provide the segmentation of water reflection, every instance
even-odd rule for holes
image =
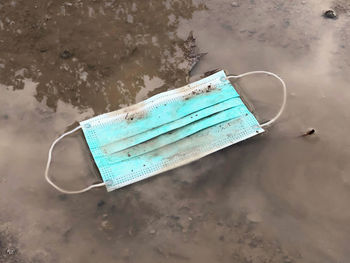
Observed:
[[[144,74],[151,79],[155,77],[159,78],[164,82],[157,90],[161,91],[180,86],[185,83],[188,72],[185,68],[179,66],[184,60],[182,52],[183,40],[177,37],[175,32],[180,18],[191,18],[193,12],[205,8],[200,4],[195,4],[189,1],[93,1],[89,2],[77,1],[58,2],[54,1],[42,1],[34,5],[25,1],[10,1],[2,3],[0,11],[3,30],[0,31],[2,38],[0,55],[2,68],[1,79],[3,84],[12,86],[16,89],[23,88],[23,78],[29,77],[38,83],[36,98],[40,101],[45,100],[48,106],[55,109],[59,100],[70,103],[81,108],[91,107],[96,114],[117,109],[122,104],[130,104],[135,102],[135,96],[145,85]]]

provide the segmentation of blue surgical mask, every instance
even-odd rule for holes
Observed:
[[[111,191],[194,161],[226,147],[264,132],[263,127],[271,124],[280,116],[284,108],[286,100],[286,88],[283,80],[273,73],[262,71],[251,72],[236,76],[227,76],[223,70],[184,87],[159,94],[137,104],[112,112],[100,115],[81,122],[79,126],[73,130],[60,136],[51,146],[45,175],[49,183],[57,189],[65,193],[81,193],[95,187],[106,186],[107,190]],[[95,162],[100,172],[103,182],[78,191],[67,191],[55,185],[49,178],[48,174],[52,151],[56,143],[65,136],[71,133],[82,128],[86,140]],[[284,90],[282,107],[276,116],[269,122],[260,124],[242,101],[239,95],[230,82],[228,78],[238,78],[257,73],[262,73],[274,76],[282,82]]]

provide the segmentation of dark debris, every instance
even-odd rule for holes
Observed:
[[[326,11],[325,11],[323,15],[325,18],[332,19],[337,19],[337,15],[335,11],[331,9]]]
[[[73,57],[74,54],[71,52],[67,50],[64,50],[64,51],[60,53],[60,57],[63,59],[68,59],[72,57]]]
[[[193,35],[193,31],[191,31],[188,36],[184,43],[183,49],[184,51],[184,55],[185,59],[188,63],[188,74],[190,74],[193,69],[198,63],[203,56],[207,54],[208,53],[199,53],[196,43],[196,40]]]
[[[105,201],[104,200],[100,200],[97,204],[98,207],[101,207],[105,205]]]
[[[315,134],[316,130],[315,132],[315,129],[311,129],[309,130],[301,136],[304,136],[302,137],[309,136]]]
[[[205,72],[201,77],[202,78],[204,78],[216,73],[220,71],[222,69],[217,68],[216,69],[210,70]]]

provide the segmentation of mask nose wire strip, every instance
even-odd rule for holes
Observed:
[[[77,194],[82,193],[88,191],[93,188],[105,186],[105,183],[100,183],[91,185],[83,189],[74,191],[65,190],[61,188],[51,181],[48,174],[49,174],[49,170],[52,158],[52,152],[56,144],[63,138],[68,135],[73,133],[82,127],[80,125],[72,130],[65,133],[58,137],[52,144],[49,150],[48,155],[48,159],[45,171],[45,177],[46,181],[56,189],[61,192],[65,194]]]
[[[286,104],[287,90],[286,85],[282,78],[280,77],[276,74],[271,72],[265,71],[251,71],[253,72],[249,72],[238,75],[231,75],[227,76],[227,79],[233,78],[234,79],[238,79],[249,75],[258,74],[266,74],[272,76],[276,78],[282,83],[283,93],[283,99],[281,107],[277,114],[270,120],[260,125],[262,127],[268,126],[275,122],[281,115],[283,112],[285,108]]]

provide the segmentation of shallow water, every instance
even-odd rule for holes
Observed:
[[[64,2],[37,1],[34,5],[25,1],[4,1],[0,3],[0,215],[0,261],[9,262],[317,262],[347,262],[350,255],[348,245],[350,241],[349,212],[347,206],[350,200],[350,144],[347,138],[350,115],[348,108],[350,94],[348,90],[350,62],[348,1],[243,1],[194,1],[84,1]],[[188,165],[110,193],[100,189],[76,196],[61,195],[44,181],[43,175],[49,146],[58,135],[76,126],[78,121],[140,101],[159,92],[178,87],[217,67],[234,74],[255,70],[268,70],[281,75],[288,85],[288,105],[280,120],[264,134],[228,148]],[[61,185],[74,190],[100,180],[81,132],[61,142],[55,150],[52,176]],[[268,120],[278,108],[281,98],[279,83],[269,77],[255,76],[239,81],[239,88],[243,90],[260,121]],[[182,48],[184,40],[192,29],[201,52],[208,52],[195,67],[189,76]],[[329,20],[322,17],[322,11],[331,7],[337,8],[339,19]],[[313,136],[301,137],[311,126],[317,131]],[[71,57],[62,59],[63,50],[70,51]]]

